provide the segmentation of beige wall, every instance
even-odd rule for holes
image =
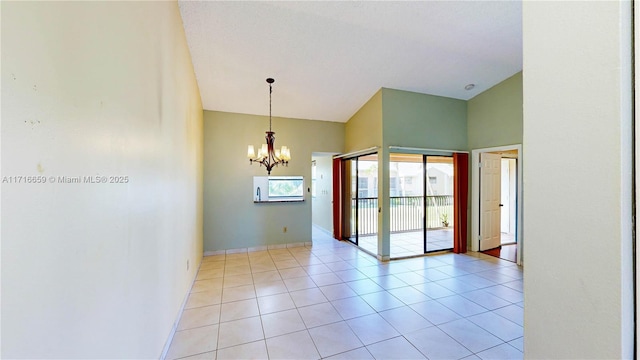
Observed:
[[[2,2],[2,176],[44,176],[46,184],[2,183],[2,358],[159,358],[199,265],[202,254],[202,106],[176,2]],[[58,183],[57,177],[94,176],[128,176],[127,184]]]
[[[310,192],[305,192],[305,201],[301,203],[282,203],[254,204],[253,199],[253,176],[267,176],[265,168],[256,164],[250,165],[246,156],[248,144],[252,144],[256,148],[265,141],[263,136],[269,125],[268,117],[242,114],[208,111],[204,111],[204,250],[209,251],[255,247],[287,243],[311,241],[312,208]],[[286,144],[291,150],[291,160],[288,167],[275,167],[270,175],[303,175],[305,180],[305,188],[310,188],[312,152],[327,152],[342,153],[344,142],[344,123],[282,118],[273,118],[273,129],[276,137],[275,146],[278,148]],[[287,227],[287,233],[283,232],[283,227]]]
[[[522,71],[469,100],[467,107],[467,118],[468,146],[470,150],[475,149],[517,144],[522,144],[522,118],[523,114],[522,103]]]
[[[345,138],[344,149],[346,153],[357,151],[373,147],[382,145],[382,88],[368,100],[348,121],[345,126]]]
[[[523,82],[524,104],[523,144],[524,154],[524,199],[526,266],[524,273],[525,357],[533,359],[567,358],[580,359],[631,359],[633,355],[633,305],[631,213],[631,57],[630,2],[523,2],[524,76]]]

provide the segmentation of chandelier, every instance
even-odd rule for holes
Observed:
[[[276,81],[272,78],[267,78],[266,80],[269,85],[269,131],[266,132],[266,144],[262,144],[258,151],[258,156],[255,155],[255,150],[253,145],[249,145],[247,155],[251,164],[255,162],[265,166],[269,176],[273,167],[280,165],[288,166],[288,162],[290,159],[290,151],[287,146],[282,146],[281,149],[274,149],[275,136],[275,132],[273,132],[271,126],[272,122],[271,109],[271,104],[272,84]]]

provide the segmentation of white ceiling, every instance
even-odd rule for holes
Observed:
[[[345,122],[381,87],[392,88],[467,100],[516,73],[522,69],[522,36],[521,1],[327,2],[252,2],[178,1],[204,108],[210,110],[267,115],[269,107],[267,77],[273,77],[273,116]],[[477,86],[469,92],[463,88],[472,82]]]

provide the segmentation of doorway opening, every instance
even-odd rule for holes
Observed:
[[[472,251],[482,251],[490,255],[513,261],[520,265],[522,264],[522,204],[520,200],[522,196],[522,159],[521,144],[508,146],[474,150],[472,152],[472,241],[471,245]]]
[[[311,180],[309,185],[311,194],[312,214],[312,232],[313,238],[321,236],[324,238],[332,238],[333,230],[333,175],[332,158],[335,153],[313,152],[311,159]]]

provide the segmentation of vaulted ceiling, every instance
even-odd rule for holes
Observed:
[[[178,1],[204,108],[212,110],[265,115],[269,112],[267,76],[275,78],[273,94],[273,116],[346,122],[375,92],[384,87],[467,100],[522,70],[522,1],[319,2],[262,2]],[[464,90],[467,84],[476,84],[472,90]]]

